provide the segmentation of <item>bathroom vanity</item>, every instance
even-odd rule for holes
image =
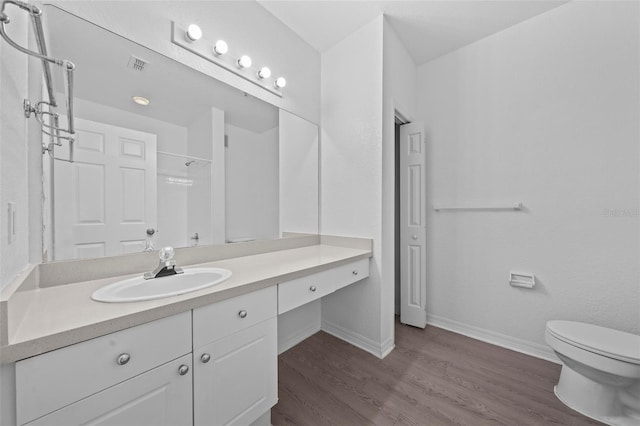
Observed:
[[[11,296],[2,300],[5,341],[1,349],[3,378],[3,410],[16,409],[13,417],[18,425],[80,424],[88,421],[104,424],[202,425],[207,424],[269,424],[270,410],[277,402],[278,316],[369,276],[370,240],[332,238],[333,245],[322,243],[225,259],[196,265],[230,269],[234,274],[224,283],[207,289],[168,298],[135,303],[102,303],[91,300],[90,295],[95,289],[126,277],[122,276],[47,286],[46,277],[41,276],[39,285],[27,279]],[[75,261],[79,267],[90,267],[90,261]],[[244,247],[249,250],[260,243],[249,243]],[[15,402],[5,394],[11,391],[15,394]]]

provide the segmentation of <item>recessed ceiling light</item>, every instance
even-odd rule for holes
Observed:
[[[147,98],[139,96],[133,96],[132,98],[135,103],[139,105],[146,106],[147,106],[150,104],[150,100]]]

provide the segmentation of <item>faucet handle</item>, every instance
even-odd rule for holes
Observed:
[[[159,257],[161,261],[165,262],[170,260],[173,259],[175,253],[174,252],[174,248],[170,246],[167,246],[162,248],[159,252]]]

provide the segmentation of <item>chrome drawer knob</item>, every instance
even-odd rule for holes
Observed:
[[[315,292],[317,290],[316,286],[312,285],[312,287],[311,285],[309,289],[311,292]]]
[[[417,235],[413,235],[412,238],[413,240],[417,240],[418,238],[418,236]]]
[[[184,364],[180,366],[178,370],[179,374],[183,376],[187,374],[189,371],[189,366]]]
[[[358,275],[358,271],[357,270],[353,270],[352,273],[355,277],[356,276]]]
[[[246,318],[247,316],[247,311],[245,310],[241,310],[240,312],[239,310],[238,316],[242,319]]]
[[[123,365],[127,364],[130,360],[130,354],[126,353],[123,353],[118,356],[116,361],[118,365]]]
[[[200,357],[202,363],[206,363],[210,361],[211,357],[211,355],[207,353],[205,353],[201,355],[201,359]]]

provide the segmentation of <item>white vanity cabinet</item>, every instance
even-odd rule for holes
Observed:
[[[346,286],[369,276],[369,259],[366,258],[329,269],[296,279],[284,282],[278,284],[278,314],[282,314],[340,289]]]
[[[89,424],[122,426],[235,425],[268,424],[270,410],[277,402],[278,315],[338,290],[369,275],[369,258],[357,260],[204,306],[24,359],[15,363],[15,418],[18,425],[36,426]],[[94,327],[104,326],[104,322],[97,322]]]
[[[274,286],[193,310],[194,372],[194,425],[247,425],[259,418],[277,403],[277,290]]]
[[[192,405],[191,354],[189,354],[83,399],[26,424],[30,426],[44,426],[89,424],[99,426],[192,426]]]
[[[191,312],[176,315],[100,337],[17,362],[16,367],[16,415],[18,424],[58,424],[63,425],[83,424],[89,421],[104,425],[191,424]],[[170,422],[158,423],[146,419],[149,412],[163,411]]]

